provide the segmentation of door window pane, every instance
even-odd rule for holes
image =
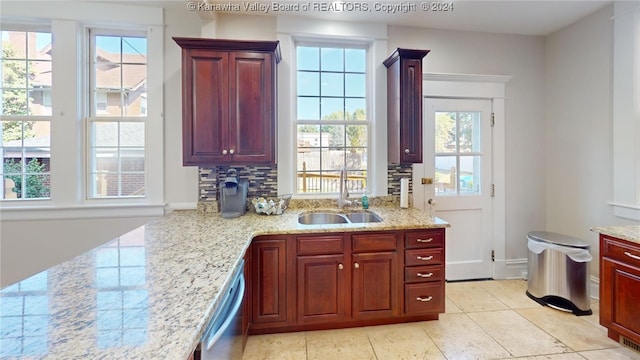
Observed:
[[[468,152],[477,152],[481,151],[481,137],[480,114],[479,112],[459,112],[459,152],[463,153]]]
[[[436,195],[457,195],[457,160],[456,156],[436,156],[435,161],[435,173],[436,191]]]
[[[482,177],[481,170],[482,155],[481,112],[436,111],[435,116],[435,161],[436,195],[467,195],[480,194],[482,189],[481,181]]]
[[[478,194],[481,194],[481,156],[460,156],[459,161],[460,165],[459,180],[460,195]]]

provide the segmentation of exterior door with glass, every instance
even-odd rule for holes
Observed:
[[[424,104],[424,163],[422,167],[423,178],[432,179],[432,183],[422,187],[423,195],[417,198],[417,207],[430,211],[436,216],[450,223],[447,236],[446,253],[446,280],[455,280],[492,278],[492,173],[491,100],[475,99],[438,99],[426,98]],[[422,179],[414,179],[414,184],[420,184]],[[421,171],[413,171],[417,176]]]

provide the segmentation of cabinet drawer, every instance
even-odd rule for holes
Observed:
[[[417,315],[431,313],[439,313],[444,312],[444,283],[439,282],[437,283],[429,283],[407,284],[405,286],[405,313],[408,315]]]
[[[416,232],[409,232],[405,233],[405,248],[409,249],[414,248],[421,248],[440,247],[444,247],[444,229],[436,229],[432,230],[428,230]]]
[[[443,266],[413,266],[409,267],[405,267],[404,273],[405,275],[405,283],[427,282],[438,281],[444,280],[444,270]]]
[[[396,250],[398,246],[396,233],[373,233],[371,234],[360,234],[352,236],[352,242],[353,252],[382,251]]]
[[[297,255],[304,255],[327,254],[344,253],[343,236],[337,235],[324,235],[322,236],[307,236],[297,237]]]
[[[444,263],[444,249],[440,248],[434,248],[432,249],[421,249],[405,250],[405,266],[428,265],[440,265]]]
[[[602,256],[611,258],[633,266],[640,267],[640,244],[637,246],[612,238],[602,235],[601,242],[602,240]]]

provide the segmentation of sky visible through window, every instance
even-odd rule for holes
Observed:
[[[96,36],[96,47],[105,51],[112,53],[137,54],[146,56],[147,52],[147,41],[146,37],[131,37],[109,36]]]

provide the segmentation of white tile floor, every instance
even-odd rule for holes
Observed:
[[[598,301],[592,303],[593,315],[580,317],[539,305],[525,295],[526,282],[522,280],[491,281],[451,283],[446,284],[446,313],[440,315],[440,320],[432,321],[348,329],[303,332],[254,336],[249,337],[242,360],[273,359],[339,360],[346,359],[418,359],[433,360],[494,359],[604,360],[640,359],[640,354],[622,346],[607,337],[605,328],[598,324]]]

